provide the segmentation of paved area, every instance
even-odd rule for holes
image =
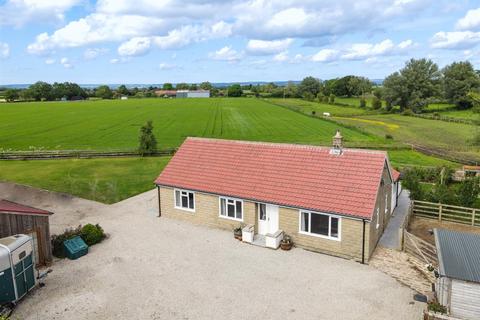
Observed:
[[[89,254],[75,261],[65,260],[56,261],[44,287],[33,292],[22,301],[13,317],[26,320],[71,319],[227,319],[393,319],[420,319],[424,304],[412,301],[413,291],[373,267],[296,248],[290,251],[272,250],[242,243],[234,239],[232,233],[164,218],[157,218],[157,193],[153,190],[111,206],[74,199],[56,202],[53,196],[41,198],[42,207],[50,206],[56,210],[56,226],[63,226],[73,223],[100,223],[110,235],[104,242],[92,247]],[[62,215],[74,213],[78,221],[69,216],[62,219]],[[72,212],[72,203],[77,207]]]
[[[391,218],[379,242],[379,245],[385,247],[385,248],[398,249],[400,248],[399,229],[403,223],[408,213],[410,204],[409,194],[408,190],[402,190],[398,200],[398,204],[394,211],[394,214]]]

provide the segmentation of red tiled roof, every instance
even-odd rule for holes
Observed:
[[[381,151],[344,149],[342,155],[332,155],[329,148],[312,146],[195,138],[187,138],[170,162],[156,180],[155,184],[271,203],[286,206],[371,219],[373,213],[383,171],[387,158],[386,153]]]
[[[400,176],[400,172],[394,169],[392,169],[392,178],[394,182],[397,182],[399,180]]]
[[[0,213],[12,213],[29,214],[46,215],[50,215],[54,213],[48,211],[31,207],[23,205],[13,202],[6,200],[0,200]]]

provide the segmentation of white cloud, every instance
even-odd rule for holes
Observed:
[[[61,57],[60,63],[62,66],[68,69],[74,68],[73,67],[73,66],[68,58],[64,57],[62,59]]]
[[[319,52],[312,56],[311,60],[315,62],[329,62],[337,59],[339,55],[339,51],[334,49],[323,49],[319,51]]]
[[[281,62],[287,61],[289,59],[288,52],[286,51],[282,52],[281,52],[274,56],[273,59],[274,61]]]
[[[480,8],[476,8],[478,9],[473,9],[468,11],[466,15],[457,22],[456,27],[457,30],[469,31],[480,30]]]
[[[395,44],[389,39],[387,39],[377,44],[361,43],[353,44],[341,57],[346,60],[361,60],[369,58],[373,56],[384,55],[391,53],[395,48]]]
[[[254,55],[265,55],[276,54],[284,51],[289,48],[289,46],[293,43],[293,39],[287,38],[288,39],[267,41],[263,40],[249,40],[247,47],[247,52]]]
[[[447,32],[437,32],[432,38],[431,41],[431,45],[433,48],[446,49],[467,49],[475,47],[476,45],[480,43],[480,32],[465,31]]]
[[[179,66],[175,64],[164,63],[160,63],[159,65],[159,69],[162,70],[170,70],[179,68]]]
[[[2,42],[0,42],[0,59],[5,59],[9,57],[10,55],[10,48],[9,44]]]
[[[49,23],[57,21],[64,21],[64,13],[76,5],[83,1],[81,0],[7,0],[4,4],[0,6],[0,11],[2,14],[2,19],[0,19],[0,25],[8,25],[18,27],[20,27],[30,22],[47,22]]]
[[[138,56],[146,54],[150,49],[151,45],[151,41],[150,38],[146,37],[135,37],[123,43],[119,46],[117,51],[120,56]]]
[[[243,55],[242,53],[238,52],[235,50],[230,46],[226,46],[216,51],[209,54],[209,57],[215,60],[218,60],[231,62],[235,62],[241,59]]]
[[[85,50],[83,56],[85,60],[91,60],[95,59],[99,56],[105,54],[109,50],[105,48],[89,48]]]
[[[56,61],[56,60],[52,58],[49,58],[45,60],[45,64],[50,65],[54,64]]]
[[[110,59],[109,63],[110,62],[112,64],[116,64],[127,63],[132,58],[128,57],[122,57],[118,58],[114,58]]]
[[[401,49],[408,49],[414,47],[416,45],[412,40],[408,39],[408,40],[403,41],[398,44],[398,48]]]

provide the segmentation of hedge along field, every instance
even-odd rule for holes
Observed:
[[[17,161],[0,161],[0,181],[8,181],[70,194],[80,197],[106,203],[114,203],[124,199],[149,190],[154,187],[153,182],[169,161],[170,157],[148,157],[144,158],[123,158],[79,159],[45,160]]]
[[[340,128],[346,140],[346,144],[352,146],[382,143],[385,139],[340,126],[332,122],[311,118],[257,99],[239,98],[212,98],[208,99],[137,99],[70,102],[6,103],[0,105],[0,149],[28,150],[32,147],[54,150],[132,150],[137,147],[139,127],[149,120],[153,121],[155,134],[160,148],[178,147],[187,136],[212,137],[219,138],[314,144],[330,144],[336,129]]]

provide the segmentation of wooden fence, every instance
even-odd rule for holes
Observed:
[[[136,157],[141,155],[136,151],[101,151],[79,150],[39,150],[37,151],[12,151],[0,152],[0,160],[24,160],[57,159],[80,158],[91,158]],[[160,150],[149,156],[166,156],[173,155],[177,149],[170,149]]]
[[[475,226],[480,226],[480,209],[456,206],[415,200],[411,203],[411,208],[413,215],[420,217],[438,220],[439,222],[444,221],[453,222]]]
[[[437,254],[435,246],[434,246],[422,239],[410,233],[404,229],[404,234],[403,251],[407,253],[412,256],[418,260],[423,262],[426,264],[430,264],[434,266],[434,267],[438,266],[438,261]]]

